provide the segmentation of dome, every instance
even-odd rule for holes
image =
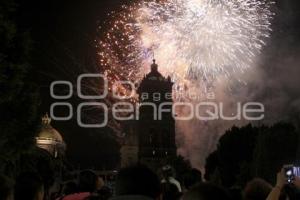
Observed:
[[[55,142],[59,142],[63,143],[64,142],[62,137],[59,132],[50,125],[47,127],[43,127],[39,134],[38,133],[38,138],[43,139],[51,139],[57,141]]]
[[[63,139],[61,135],[57,130],[52,127],[50,123],[51,123],[51,119],[49,118],[47,114],[42,118],[42,127],[40,132],[37,137],[40,139],[42,139],[53,140],[57,142],[64,143]]]
[[[62,156],[65,154],[66,146],[62,137],[60,133],[55,129],[51,126],[51,120],[48,116],[47,113],[42,119],[42,127],[37,137],[36,138],[36,142],[37,146],[48,151],[49,153],[55,157]]]

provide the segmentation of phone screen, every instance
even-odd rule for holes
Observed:
[[[285,171],[285,175],[288,183],[292,183],[296,176],[299,177],[300,177],[300,167],[292,166],[293,165],[288,165],[284,167]]]

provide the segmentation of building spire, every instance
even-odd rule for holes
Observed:
[[[50,125],[51,121],[51,119],[48,115],[48,113],[46,113],[42,118],[42,125],[46,126]]]
[[[153,62],[151,66],[151,72],[155,71],[156,73],[158,70],[158,65],[156,63],[154,52],[153,50],[153,61],[152,59]]]

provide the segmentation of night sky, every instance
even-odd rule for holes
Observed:
[[[40,85],[41,101],[41,106],[40,111],[41,115],[49,111],[50,105],[54,101],[50,96],[49,86],[52,81],[57,80],[68,80],[72,82],[76,81],[77,75],[82,73],[83,67],[91,65],[95,62],[96,57],[96,53],[94,40],[97,33],[97,28],[106,17],[107,13],[121,4],[121,1],[102,1],[97,0],[83,1],[60,1],[62,0],[30,1],[18,1],[19,5],[19,11],[21,22],[25,29],[30,30],[34,45],[32,60],[34,71],[32,77]],[[77,126],[76,119],[66,122],[57,122],[53,121],[52,124],[63,136],[68,146],[67,151],[67,155],[74,167],[94,167],[100,169],[111,169],[116,166],[119,158],[119,147],[109,129],[84,129]],[[75,99],[69,100],[75,105],[79,101]]]
[[[23,27],[31,32],[34,45],[32,60],[35,73],[31,76],[40,86],[41,98],[42,99],[40,113],[42,114],[49,111],[49,107],[53,100],[49,96],[49,85],[54,80],[67,80],[74,82],[79,74],[83,72],[83,66],[92,66],[96,61],[96,51],[94,41],[97,35],[97,28],[106,18],[108,12],[119,8],[122,3],[130,2],[131,1],[111,0],[90,0],[86,1],[58,0],[18,0],[19,6],[18,16]],[[274,32],[271,39],[271,43],[266,51],[267,55],[265,60],[267,68],[264,68],[264,74],[269,75],[273,81],[267,80],[258,82],[267,85],[261,87],[255,94],[255,98],[264,101],[270,97],[266,93],[271,88],[278,89],[277,84],[281,84],[280,90],[284,90],[283,96],[290,99],[290,101],[283,99],[279,96],[278,102],[275,101],[276,106],[284,106],[288,105],[292,102],[296,102],[296,108],[300,110],[299,92],[300,86],[299,82],[300,63],[299,65],[300,21],[300,4],[299,0],[278,0],[277,5],[276,16],[273,25]],[[76,121],[72,120],[67,122],[53,122],[52,124],[63,136],[68,146],[67,154],[69,159],[75,166],[105,168],[110,169],[115,167],[119,158],[119,147],[109,129],[82,129],[77,126]],[[285,69],[277,67],[279,62],[286,67]],[[293,115],[295,108],[290,111],[285,111],[289,114]],[[78,99],[71,99],[74,104],[78,103]]]

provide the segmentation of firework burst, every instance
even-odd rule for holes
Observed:
[[[111,19],[105,26],[107,31],[98,44],[99,49],[100,61],[111,81],[128,79],[135,80],[142,77],[154,53],[157,59],[160,63],[160,71],[165,75],[170,75],[173,79],[178,81],[189,80],[199,80],[216,79],[220,76],[225,76],[229,77],[236,71],[243,71],[251,66],[252,61],[258,55],[265,44],[265,39],[269,37],[271,31],[270,24],[273,14],[270,8],[273,3],[267,0],[170,0],[158,2],[154,1],[146,1],[122,7],[122,11],[110,14]]]

